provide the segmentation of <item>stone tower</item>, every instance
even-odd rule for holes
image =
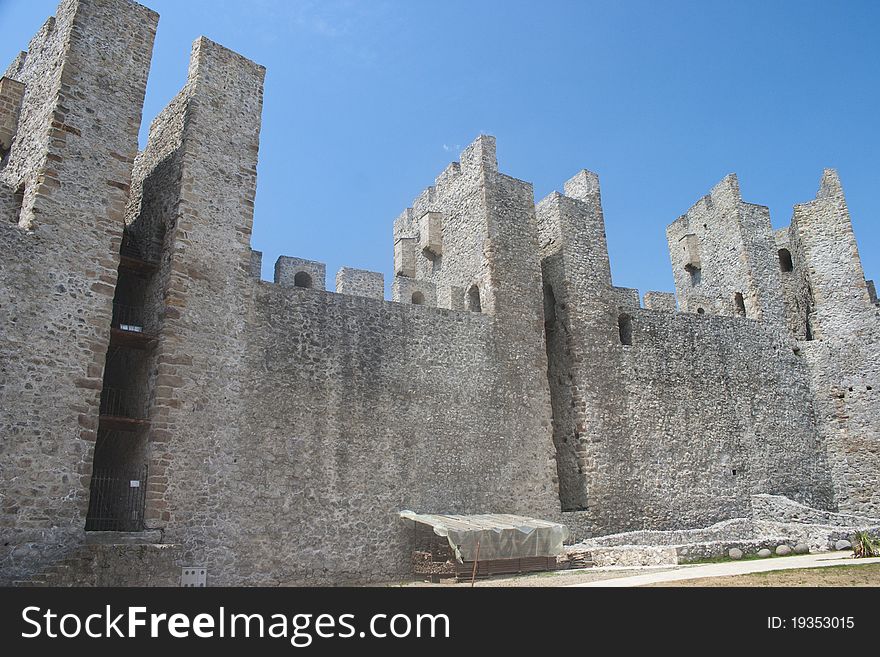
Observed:
[[[158,16],[147,8],[121,0],[65,0],[6,72],[2,84],[3,130],[16,126],[0,168],[0,239],[4,256],[0,265],[0,363],[2,457],[0,464],[3,493],[0,521],[5,539],[0,554],[5,579],[13,579],[83,539],[99,417],[104,366],[111,337],[111,320],[125,213],[152,47]],[[7,120],[9,108],[19,98],[17,121]]]

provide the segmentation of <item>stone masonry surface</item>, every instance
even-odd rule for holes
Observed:
[[[151,124],[146,149],[137,153],[137,136],[158,15],[130,0],[64,0],[0,81],[0,582],[175,585],[184,566],[207,570],[209,585],[355,583],[407,576],[411,531],[397,512],[522,514],[565,523],[573,541],[615,553],[622,541],[706,543],[692,554],[784,536],[802,536],[814,543],[880,516],[880,306],[862,268],[841,184],[833,169],[823,172],[816,198],[795,207],[790,227],[773,231],[767,208],[742,201],[736,176],[730,174],[666,229],[677,294],[633,290],[612,285],[599,177],[584,169],[536,205],[532,186],[499,171],[494,138],[483,134],[393,221],[394,273],[389,302],[379,273],[343,266],[330,293],[324,263],[282,255],[271,283],[259,279],[262,254],[250,248],[265,69],[203,37],[194,42],[185,86]]]

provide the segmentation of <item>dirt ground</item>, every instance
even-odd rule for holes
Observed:
[[[763,572],[732,576],[665,582],[647,585],[663,587],[827,587],[880,587],[880,564],[837,566],[822,568],[810,568]]]

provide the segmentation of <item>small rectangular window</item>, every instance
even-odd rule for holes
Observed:
[[[788,249],[780,249],[778,252],[779,261],[780,265],[780,270],[783,272],[789,272],[793,271],[793,263],[791,254]]]
[[[630,316],[626,314],[620,314],[618,321],[620,342],[624,345],[632,345],[632,321]]]
[[[12,217],[12,221],[15,223],[20,223],[23,209],[25,190],[25,186],[22,184],[14,194],[13,198],[14,202],[14,207]]]

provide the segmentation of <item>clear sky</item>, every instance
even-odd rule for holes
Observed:
[[[191,42],[202,34],[267,66],[253,247],[264,252],[264,279],[280,254],[327,262],[329,289],[341,265],[392,273],[392,221],[480,132],[496,135],[500,170],[533,183],[539,200],[583,167],[600,174],[614,283],[642,291],[673,289],[664,228],[729,172],[738,173],[744,200],[769,206],[775,228],[789,224],[793,204],[813,199],[824,167],[837,167],[844,185],[867,277],[880,280],[880,37],[880,2],[774,1],[499,1],[145,0],[161,16],[148,88],[141,139],[143,145],[149,123],[184,83]],[[0,62],[10,61],[55,8],[56,0],[0,0]]]

